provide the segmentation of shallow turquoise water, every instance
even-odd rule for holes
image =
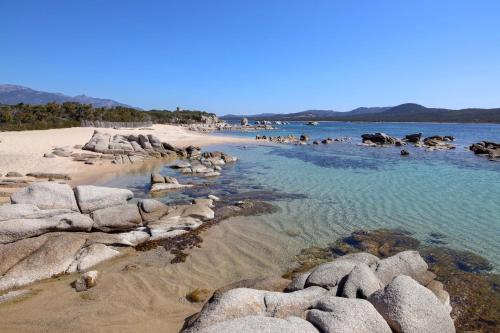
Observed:
[[[214,185],[210,192],[229,197],[238,191],[273,191],[303,195],[297,198],[289,198],[276,202],[282,208],[279,213],[258,217],[280,234],[292,230],[300,234],[299,238],[304,245],[326,245],[356,229],[401,228],[414,232],[416,237],[425,242],[431,242],[430,233],[437,232],[447,236],[443,239],[450,247],[469,250],[488,258],[497,270],[500,266],[500,163],[489,161],[484,157],[476,156],[463,148],[472,143],[483,140],[500,141],[500,125],[353,123],[324,123],[316,127],[296,124],[285,126],[279,130],[259,133],[268,135],[291,134],[308,134],[313,139],[330,137],[351,136],[354,142],[315,146],[265,145],[257,143],[246,147],[231,145],[213,147],[209,150],[222,150],[239,157],[240,162],[224,170],[223,176],[215,180],[210,180]],[[408,158],[399,156],[400,148],[377,148],[357,146],[361,133],[380,131],[396,136],[419,132],[425,136],[434,135],[452,135],[456,137],[457,150],[428,152],[411,146],[406,148],[412,153]],[[149,172],[110,180],[106,185],[131,187],[139,195],[144,195],[149,181]],[[177,193],[161,199],[165,201],[181,200],[194,196],[207,195],[204,190]],[[159,170],[164,174],[179,175],[166,167]],[[256,135],[256,133],[226,133],[225,135]],[[183,182],[191,179],[180,177]]]

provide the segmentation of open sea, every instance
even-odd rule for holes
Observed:
[[[222,177],[210,179],[183,176],[165,165],[116,177],[101,184],[112,186],[128,187],[141,197],[148,197],[149,177],[152,171],[177,177],[181,182],[192,181],[208,185],[201,189],[190,189],[157,198],[165,202],[176,202],[213,193],[227,198],[248,196],[263,199],[270,198],[280,208],[277,213],[244,218],[247,223],[262,224],[267,232],[277,234],[277,247],[290,259],[300,248],[314,245],[325,246],[357,229],[399,228],[409,231],[425,244],[439,242],[453,248],[468,250],[489,259],[497,272],[500,268],[500,161],[491,161],[468,150],[470,144],[484,140],[500,142],[500,125],[490,124],[373,123],[323,122],[318,126],[308,126],[301,123],[280,126],[277,130],[243,133],[230,131],[215,134],[237,136],[273,135],[310,135],[310,140],[351,136],[352,141],[325,145],[275,145],[259,141],[243,145],[230,145],[207,147],[202,150],[220,150],[239,157],[238,163],[224,168]],[[424,137],[434,135],[451,135],[455,137],[456,150],[428,152],[412,145],[405,146],[411,156],[400,156],[401,147],[364,147],[356,145],[361,142],[361,133],[383,132],[396,137],[421,132]],[[438,240],[431,235],[439,234]]]

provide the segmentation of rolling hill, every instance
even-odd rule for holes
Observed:
[[[406,103],[392,107],[365,107],[359,108],[346,112],[342,112],[326,110],[309,110],[297,113],[281,114],[274,114],[268,117],[262,117],[259,115],[246,116],[249,120],[292,121],[355,121],[378,122],[447,122],[470,123],[500,123],[500,108],[487,109],[477,108],[470,108],[457,110],[440,108],[430,108],[414,103]],[[239,119],[225,116],[220,119],[230,120]]]
[[[131,106],[109,99],[96,98],[84,95],[78,95],[73,97],[59,93],[53,93],[35,90],[27,87],[17,85],[5,84],[0,84],[0,104],[13,105],[21,103],[35,105],[42,105],[51,102],[61,103],[68,102],[75,102],[83,104],[90,104],[95,107],[101,107],[110,108],[118,106],[127,107],[131,107]]]

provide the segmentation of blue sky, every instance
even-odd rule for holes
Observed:
[[[144,108],[190,108],[225,114],[229,113],[294,112],[310,109],[332,109],[343,111],[360,106],[384,106],[413,101],[428,106],[457,108],[468,107],[500,107],[500,1],[463,0],[445,1],[410,0],[376,1],[258,1],[217,0],[203,1],[50,1],[1,0],[0,5],[0,82],[25,85],[37,89],[74,95],[84,93],[92,96],[109,98]]]

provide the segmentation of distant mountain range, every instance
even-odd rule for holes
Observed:
[[[78,95],[73,97],[59,93],[54,93],[39,91],[26,87],[17,85],[5,84],[0,84],[0,104],[14,105],[20,103],[36,105],[42,104],[46,104],[50,102],[62,103],[67,102],[75,102],[85,104],[90,104],[96,107],[112,108],[118,106],[127,107],[131,107],[131,106],[109,99],[96,98],[84,95]]]
[[[378,122],[448,122],[471,123],[500,123],[500,108],[489,109],[473,108],[455,110],[451,109],[435,108],[428,108],[419,104],[407,103],[392,107],[361,107],[347,112],[343,112],[330,110],[309,110],[295,113],[281,114],[269,113],[254,115],[227,115],[220,118],[226,120],[236,120],[245,117],[250,120],[289,121],[355,121]]]

